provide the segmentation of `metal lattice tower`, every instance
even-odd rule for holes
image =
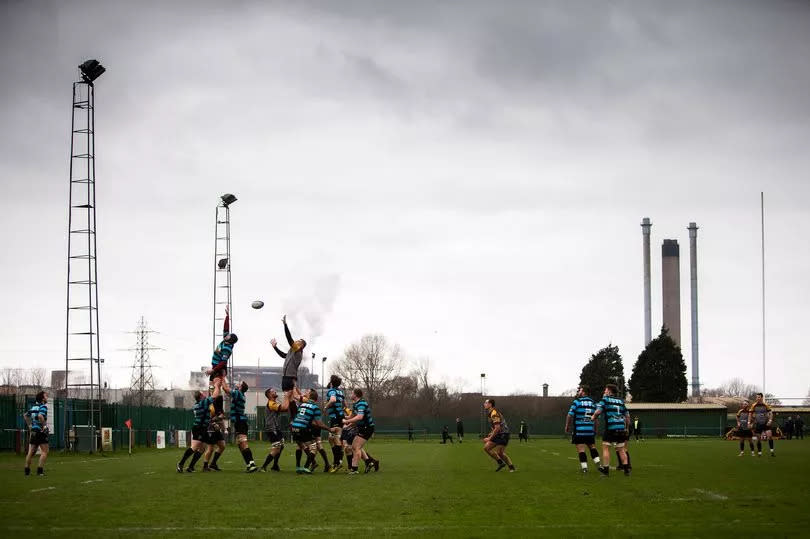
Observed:
[[[156,350],[161,350],[157,347],[150,346],[149,341],[149,334],[156,332],[147,327],[144,317],[141,317],[135,332],[133,332],[136,336],[136,346],[127,350],[135,352],[135,361],[132,366],[130,390],[139,406],[144,406],[144,398],[151,396],[155,390],[154,381],[150,359],[150,352]]]
[[[97,430],[101,423],[101,363],[99,327],[96,217],[96,199],[94,99],[94,80],[106,70],[94,59],[79,65],[81,80],[73,83],[69,186],[68,238],[66,313],[65,399],[86,399],[87,407],[74,401],[74,418],[85,414],[92,437],[90,452],[97,450]],[[65,446],[67,448],[71,424],[67,404],[64,408]]]
[[[222,324],[224,320],[226,306],[230,313],[230,326],[232,332],[234,327],[232,306],[230,228],[230,205],[237,200],[233,194],[225,194],[220,197],[220,201],[216,208],[215,243],[215,255],[214,274],[212,351],[222,339]],[[233,354],[228,363],[228,378],[233,386]]]

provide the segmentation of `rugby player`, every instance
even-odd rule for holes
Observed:
[[[297,386],[298,369],[303,357],[303,351],[307,344],[304,339],[293,340],[284,314],[282,320],[286,338],[290,347],[287,352],[281,351],[277,346],[277,342],[275,338],[271,339],[271,344],[276,353],[285,360],[282,373],[282,390],[284,394],[284,400],[281,407],[285,410],[289,410],[291,419],[296,417],[296,405],[294,401],[301,399],[301,394]]]
[[[366,473],[372,468],[376,471],[379,471],[379,461],[370,456],[363,448],[374,432],[374,421],[369,403],[363,397],[362,389],[354,388],[351,399],[353,403],[352,416],[343,420],[344,426],[351,425],[356,425],[357,431],[351,444],[352,452],[352,458],[349,464],[349,474],[357,474],[359,461],[365,452]]]
[[[615,446],[619,455],[619,469],[624,469],[624,474],[629,476],[631,470],[628,466],[625,444],[628,438],[628,431],[630,423],[630,416],[623,400],[617,397],[618,387],[614,384],[607,384],[604,391],[603,397],[597,405],[596,409],[591,418],[595,425],[598,416],[604,412],[606,419],[606,425],[602,440],[603,452],[602,459],[604,465],[599,465],[599,471],[605,475],[609,475],[610,453],[611,445]]]
[[[578,389],[575,400],[573,401],[566,417],[565,432],[572,433],[572,444],[576,447],[582,472],[586,474],[588,470],[587,457],[585,452],[586,446],[590,451],[590,455],[595,465],[599,465],[600,459],[595,446],[595,433],[594,424],[591,418],[595,410],[596,404],[589,395],[589,386],[581,385]],[[574,427],[572,432],[572,422]]]
[[[207,431],[209,416],[209,407],[213,400],[209,397],[202,398],[202,391],[195,391],[193,395],[195,402],[192,408],[192,412],[194,417],[192,429],[192,436],[191,447],[187,448],[181,460],[177,465],[177,472],[182,473],[184,464],[188,457],[193,455],[192,459],[186,471],[190,473],[194,472],[194,466],[205,450],[207,438]]]
[[[214,350],[211,362],[211,369],[206,370],[206,374],[210,375],[210,384],[209,393],[214,400],[215,416],[216,421],[220,421],[224,418],[222,390],[228,392],[228,385],[226,376],[227,372],[227,363],[233,352],[233,348],[238,340],[237,335],[229,332],[229,312],[226,306],[223,328],[223,339]]]
[[[316,391],[312,388],[309,392],[307,401],[301,403],[299,407],[296,415],[291,424],[291,429],[294,441],[300,450],[308,454],[307,465],[314,461],[314,453],[310,453],[310,446],[313,441],[313,426],[326,430],[331,429],[320,420],[322,413],[320,408],[317,404],[318,396]],[[300,459],[297,453],[298,463],[297,461],[296,473],[301,474],[312,473],[308,466],[300,467]]]
[[[235,427],[236,441],[246,465],[246,472],[251,473],[259,470],[253,459],[252,451],[249,448],[247,439],[248,429],[247,417],[245,413],[246,398],[245,393],[249,388],[245,381],[241,381],[239,387],[234,389],[230,393],[231,400],[230,417],[231,422]]]
[[[333,457],[333,464],[330,471],[334,472],[342,467],[343,455],[344,451],[341,442],[341,438],[344,415],[345,396],[343,390],[339,388],[343,381],[340,376],[332,374],[327,388],[326,399],[326,412],[329,419],[329,424],[331,428],[336,429],[335,433],[330,431],[328,439],[331,446]]]
[[[39,391],[36,395],[35,402],[23,415],[26,424],[30,430],[29,445],[25,461],[24,475],[30,475],[30,465],[38,447],[40,451],[37,472],[37,476],[44,476],[44,466],[47,459],[49,447],[49,430],[47,424],[47,420],[48,410],[47,406],[48,398],[48,393],[44,391]]]
[[[278,395],[275,389],[270,388],[265,391],[265,395],[268,400],[265,412],[265,432],[267,439],[271,445],[271,449],[262,466],[262,471],[266,471],[269,464],[272,461],[271,471],[280,471],[278,464],[280,456],[284,447],[284,438],[280,428],[279,417],[281,406],[277,399]]]
[[[736,419],[737,425],[736,434],[740,441],[740,452],[738,456],[744,456],[745,440],[748,440],[751,453],[751,456],[755,456],[753,438],[753,434],[750,428],[749,420],[750,414],[750,403],[748,400],[744,400],[742,406],[736,414]]]
[[[218,459],[220,458],[226,447],[224,436],[224,426],[222,420],[216,421],[218,416],[215,405],[213,403],[213,399],[211,399],[212,403],[209,407],[209,420],[207,430],[207,447],[204,456],[203,472],[212,471],[221,471],[217,464]]]
[[[510,458],[505,452],[505,448],[508,444],[510,435],[508,425],[505,419],[502,415],[495,407],[495,403],[494,399],[488,399],[483,403],[492,429],[489,435],[483,439],[484,445],[484,451],[497,462],[496,472],[508,466],[510,472],[515,472],[515,467]]]
[[[761,441],[764,439],[768,441],[771,456],[775,458],[772,428],[773,414],[771,407],[764,401],[763,393],[757,393],[755,402],[750,406],[748,423],[750,429],[753,425],[754,439],[756,441],[758,457],[762,455],[762,446]]]
[[[309,448],[310,450],[311,460],[307,466],[313,472],[318,466],[316,459],[316,455],[320,455],[324,462],[324,473],[328,473],[331,467],[326,453],[322,446],[321,428],[315,425],[311,426],[312,432],[312,441]],[[312,395],[312,389],[307,391],[307,395]],[[313,402],[317,405],[317,401],[310,401]],[[330,429],[330,438],[332,435]]]

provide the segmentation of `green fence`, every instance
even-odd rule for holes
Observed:
[[[188,409],[131,406],[120,403],[107,403],[102,401],[100,405],[101,413],[101,424],[96,426],[111,428],[114,449],[129,448],[128,436],[130,430],[124,425],[127,420],[132,420],[132,437],[133,447],[151,447],[155,445],[157,431],[165,431],[167,446],[177,444],[177,431],[186,431],[188,442],[193,421],[192,411]],[[22,413],[35,401],[33,396],[0,395],[0,450],[10,450],[18,451],[24,450],[28,435]],[[50,399],[48,404],[50,418],[52,426],[49,442],[52,448],[63,448],[65,444],[65,426],[80,426],[90,424],[90,401],[79,399]],[[250,437],[256,439],[256,414],[248,414],[249,431]],[[94,402],[96,422],[98,422],[99,401]]]

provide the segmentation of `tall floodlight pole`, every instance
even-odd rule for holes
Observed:
[[[765,394],[766,390],[766,351],[765,318],[765,239],[764,216],[764,192],[761,192],[761,279],[762,301],[762,393]]]
[[[644,289],[644,340],[645,347],[649,344],[652,339],[651,308],[651,275],[650,252],[650,234],[652,224],[649,217],[644,217],[641,224],[643,239],[643,267]]]
[[[697,269],[697,232],[698,228],[695,222],[691,222],[688,227],[690,242],[690,280],[691,302],[691,340],[692,362],[692,396],[699,397],[701,393],[700,389],[699,372],[698,324],[698,292]]]
[[[68,449],[73,412],[86,412],[88,426],[85,435],[89,437],[87,448],[91,453],[97,450],[96,430],[101,424],[101,366],[98,300],[96,196],[94,97],[94,81],[107,70],[96,60],[87,60],[78,66],[81,80],[73,82],[69,178],[68,239],[66,306],[65,375],[62,439]],[[75,372],[83,372],[76,382],[71,383],[72,366]],[[81,405],[80,397],[86,401],[87,409],[73,408]]]
[[[322,359],[322,363],[321,382],[321,392],[323,393],[325,390],[325,377],[324,379],[325,373],[324,375],[325,369],[325,364],[328,358],[324,356]]]
[[[231,242],[230,219],[230,206],[238,200],[233,194],[227,193],[220,197],[220,200],[216,207],[215,234],[215,262],[214,273],[212,350],[222,338],[221,331],[221,325],[224,320],[224,312],[227,307],[230,317],[230,330],[234,331],[234,314],[232,309],[231,266]],[[228,361],[227,372],[231,387],[234,387],[233,372],[233,353]]]

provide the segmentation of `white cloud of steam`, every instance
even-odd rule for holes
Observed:
[[[313,344],[324,332],[327,320],[334,306],[340,284],[340,274],[329,274],[318,278],[314,281],[312,290],[295,294],[282,300],[282,306],[287,316],[289,326],[294,338],[302,338]]]

